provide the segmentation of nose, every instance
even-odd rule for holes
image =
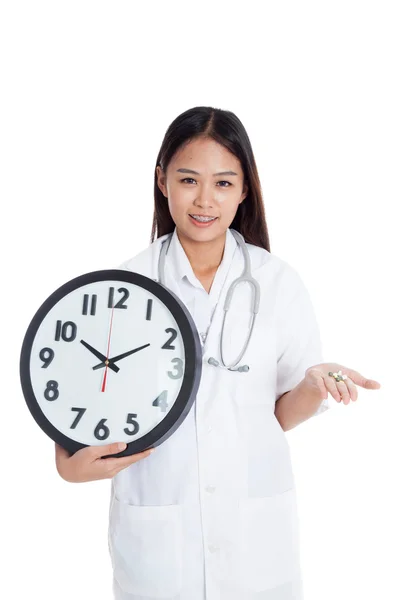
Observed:
[[[202,209],[208,208],[212,208],[216,200],[214,193],[215,193],[214,189],[211,184],[211,186],[204,185],[200,187],[195,201],[195,205]]]

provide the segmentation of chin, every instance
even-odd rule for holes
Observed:
[[[225,233],[226,228],[222,227],[219,220],[209,227],[202,228],[194,226],[189,223],[189,226],[181,227],[178,226],[179,232],[181,232],[187,237],[194,240],[209,241],[215,239],[219,237]]]

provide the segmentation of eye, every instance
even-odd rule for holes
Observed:
[[[192,178],[186,178],[179,180],[183,183],[190,181],[196,181]],[[221,181],[217,183],[224,183],[228,185],[221,186],[224,187],[228,187],[232,185],[230,182],[226,181]]]
[[[225,186],[221,186],[224,187],[228,187],[232,185],[230,182],[224,181],[219,182],[217,183],[226,183],[229,185]]]

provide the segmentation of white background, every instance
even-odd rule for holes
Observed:
[[[208,105],[233,111],[242,120],[251,140],[261,179],[272,251],[298,269],[311,294],[320,326],[325,360],[338,362],[382,383],[380,391],[358,388],[359,400],[347,406],[332,401],[332,409],[287,432],[298,489],[305,599],[399,598],[399,386],[398,382],[399,286],[399,35],[398,3],[385,1],[219,2],[210,3],[113,1],[23,2],[3,1],[0,14],[1,221],[2,291],[1,295],[2,369],[1,598],[111,599],[111,571],[107,543],[109,480],[83,484],[68,484],[56,474],[53,442],[42,433],[26,408],[19,383],[19,353],[25,331],[40,304],[59,286],[83,272],[117,266],[149,245],[153,204],[153,180],[156,156],[167,127],[178,114],[193,106]]]

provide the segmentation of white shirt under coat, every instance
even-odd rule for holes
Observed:
[[[250,372],[231,372],[207,364],[210,356],[219,359],[219,335],[226,291],[232,281],[242,273],[244,263],[240,248],[228,228],[223,256],[208,294],[194,274],[175,229],[166,259],[166,284],[181,299],[190,311],[200,335],[208,332],[203,349],[202,377],[196,399],[189,414],[177,431],[148,457],[121,471],[112,479],[109,530],[109,545],[114,574],[113,587],[115,600],[303,600],[299,550],[297,502],[289,448],[285,434],[274,414],[275,401],[281,394],[292,389],[303,379],[306,368],[323,361],[319,331],[310,297],[298,273],[287,262],[261,248],[248,243],[253,275],[261,285],[260,308],[249,346],[240,364],[249,364]],[[251,288],[247,283],[236,288],[226,322],[224,337],[224,359],[228,364],[238,355],[245,339],[250,313]],[[157,279],[160,244],[168,236],[163,236],[120,267]],[[322,402],[315,416],[330,408],[329,399]]]

